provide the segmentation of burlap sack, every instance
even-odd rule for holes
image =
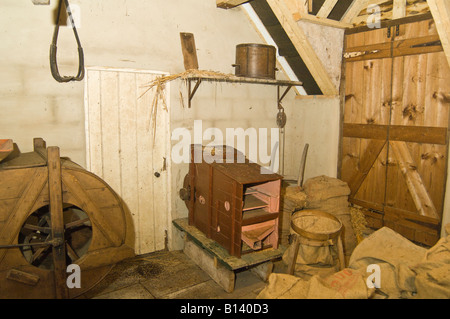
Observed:
[[[326,176],[318,176],[307,180],[304,185],[304,189],[309,198],[308,200],[312,202],[321,201],[336,197],[347,196],[350,194],[350,190],[347,184],[339,179],[333,178]]]
[[[346,256],[350,256],[357,244],[357,239],[352,225],[348,196],[350,193],[350,189],[345,181],[323,175],[309,179],[304,183],[304,190],[307,196],[306,208],[320,210],[332,214],[340,219],[343,225],[342,240],[343,241],[344,253]]]
[[[376,296],[383,296],[390,299],[408,298],[433,299],[450,299],[450,236],[443,238],[434,246],[428,250],[414,244],[390,228],[384,227],[374,233],[362,241],[355,249],[350,259],[349,268],[324,278],[315,275],[309,280],[305,280],[292,276],[281,274],[272,274],[269,278],[269,283],[263,291],[259,294],[257,298],[294,298],[298,299],[315,298],[321,299],[340,298],[372,298]],[[368,265],[378,265],[380,269],[380,286],[376,290],[367,286],[369,277],[372,273],[368,271]]]
[[[271,274],[268,281],[268,285],[263,289],[257,297],[257,299],[367,299],[374,293],[373,289],[368,289],[363,276],[358,272],[351,269],[346,269],[325,278],[314,276],[310,280],[306,280],[285,274]]]
[[[365,272],[370,264],[376,264],[380,266],[381,270],[381,286],[378,290],[389,298],[395,299],[400,298],[410,298],[414,292],[414,280],[415,274],[409,269],[424,257],[426,253],[426,249],[416,245],[388,227],[383,227],[361,242],[354,250],[349,262],[349,267],[353,269],[358,269]]]
[[[336,256],[336,252],[331,246],[321,247],[317,247],[300,244],[298,253],[296,261],[296,268],[297,266],[301,267],[301,265],[312,265],[316,264],[329,266],[333,266],[335,264],[334,257]],[[283,254],[282,259],[284,263],[288,265],[291,261],[293,257],[295,247],[294,245],[290,245]]]
[[[450,299],[450,235],[438,241],[438,243],[427,251],[423,261],[411,268],[417,274],[415,278],[416,298],[425,299]]]

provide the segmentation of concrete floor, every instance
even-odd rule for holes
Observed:
[[[181,251],[161,251],[127,260],[117,264],[99,284],[79,298],[98,299],[254,299],[266,285],[258,276],[248,270],[237,273],[234,293],[228,293],[211,279],[208,274],[201,269]]]

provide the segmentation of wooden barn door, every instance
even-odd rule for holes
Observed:
[[[439,239],[448,159],[448,147],[447,138],[449,115],[450,71],[432,19],[371,31],[346,35],[346,95],[343,142],[342,179],[348,182],[352,191],[351,202],[374,210],[368,215],[373,227],[389,226],[409,239],[432,246]],[[362,114],[357,117],[351,114]]]

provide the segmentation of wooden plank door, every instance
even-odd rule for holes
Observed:
[[[169,112],[165,110],[162,101],[159,102],[155,121],[153,121],[153,111],[156,88],[142,95],[147,90],[144,86],[162,74],[147,71],[133,70],[121,70],[102,68],[88,68],[86,75],[85,97],[86,129],[87,169],[105,180],[121,197],[129,208],[133,219],[136,238],[135,247],[136,254],[144,254],[164,249],[166,240],[166,231],[168,230],[170,189],[169,183],[170,151]],[[166,83],[164,94],[168,104],[169,87]],[[156,122],[156,129],[152,126]]]
[[[440,237],[440,223],[442,215],[448,157],[447,150],[447,132],[449,116],[450,70],[437,33],[436,26],[432,19],[398,26],[393,43],[393,77],[392,86],[393,90],[389,153],[389,164],[388,169],[384,223],[410,239],[430,245],[434,244]]]
[[[387,29],[377,29],[368,32],[352,34],[346,37],[346,82],[342,152],[342,161],[341,178],[348,183],[351,190],[350,199],[356,204],[378,210],[382,210],[385,198],[388,124],[390,119],[391,79],[392,59],[390,58],[391,44]]]

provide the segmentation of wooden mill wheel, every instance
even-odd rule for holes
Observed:
[[[83,294],[100,282],[118,261],[134,256],[134,232],[130,214],[122,200],[103,180],[69,160],[59,158],[59,149],[55,147],[46,149],[43,139],[35,139],[34,152],[22,154],[0,162],[0,299],[40,298],[74,298]],[[81,288],[68,288],[67,279],[72,273],[68,271],[68,265],[78,265],[80,270]]]

